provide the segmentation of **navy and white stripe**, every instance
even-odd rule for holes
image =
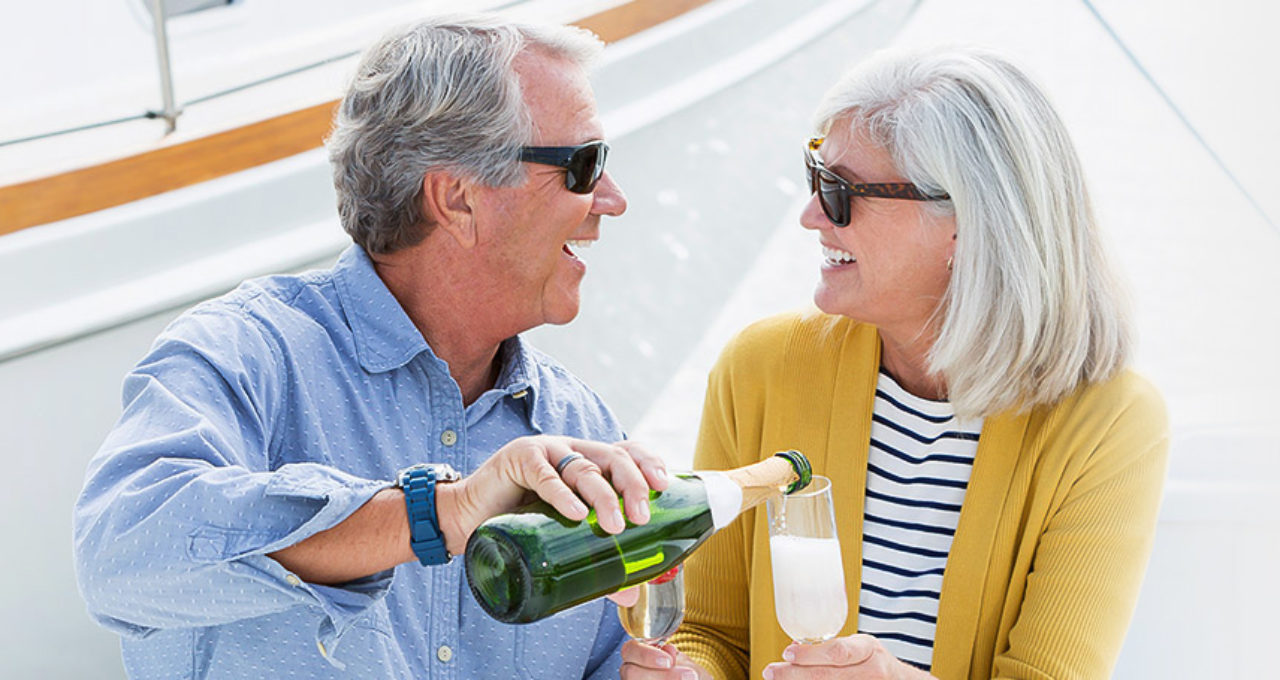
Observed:
[[[867,476],[862,555],[862,580],[858,620],[859,632],[875,635],[890,652],[904,661],[926,669],[930,666],[942,579],[976,452],[982,420],[958,421],[950,404],[922,399],[903,390],[890,375],[881,370],[873,414]]]

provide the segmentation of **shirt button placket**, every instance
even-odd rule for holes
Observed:
[[[459,603],[456,598],[441,598],[436,605],[437,609],[443,616],[437,618],[432,628],[432,639],[437,644],[435,653],[438,664],[435,669],[439,674],[432,672],[431,677],[455,679],[459,671],[457,664],[451,663],[455,655],[454,646],[460,631],[455,627],[444,622],[459,620]],[[456,448],[460,443],[460,432],[453,427],[447,427],[440,432],[439,442],[445,449],[439,459],[447,461],[465,472],[465,459]],[[436,593],[457,593],[461,585],[461,569],[455,558],[453,564],[434,569]],[[448,409],[454,418],[444,417],[445,422],[455,419],[459,422],[465,421],[465,413],[461,408],[461,404],[448,404]]]

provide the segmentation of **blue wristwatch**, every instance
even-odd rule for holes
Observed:
[[[416,464],[400,471],[397,475],[396,484],[404,493],[409,522],[412,550],[422,565],[427,566],[448,563],[451,558],[446,549],[444,537],[437,517],[435,488],[437,483],[455,482],[461,479],[461,474],[447,464]]]

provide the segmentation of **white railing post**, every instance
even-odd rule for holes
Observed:
[[[166,123],[165,135],[172,133],[176,127],[176,121],[181,112],[177,109],[174,99],[166,26],[167,18],[163,0],[151,0],[155,41],[159,68],[163,110],[156,112],[152,112],[156,117],[164,119]]]

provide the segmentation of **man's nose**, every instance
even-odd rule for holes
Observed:
[[[594,191],[594,201],[592,207],[592,213],[601,215],[618,216],[622,215],[627,207],[627,199],[619,186],[613,179],[610,173],[606,171],[600,179]]]

